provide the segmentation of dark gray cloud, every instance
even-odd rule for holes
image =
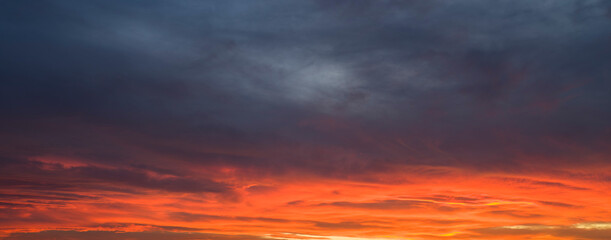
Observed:
[[[396,164],[458,165],[494,171],[518,171],[521,165],[561,166],[600,163],[609,157],[611,106],[609,77],[611,60],[609,4],[604,1],[475,1],[299,1],[131,1],[67,1],[1,2],[0,76],[3,80],[0,95],[0,150],[4,156],[25,158],[47,155],[73,157],[93,163],[113,164],[121,168],[138,167],[174,174],[186,174],[185,164],[229,165],[274,172],[297,169],[333,177],[347,177],[353,173],[385,170]],[[188,191],[221,191],[222,186],[195,186],[186,180],[154,182],[143,177],[129,180],[136,185]],[[73,169],[86,174],[125,177],[123,170]]]
[[[13,162],[4,164],[4,169],[0,170],[4,177],[1,186],[5,189],[14,189],[29,190],[37,195],[11,194],[0,194],[0,198],[13,198],[59,200],[69,201],[87,198],[96,199],[97,197],[72,193],[68,192],[78,190],[84,191],[91,190],[113,190],[106,187],[121,186],[129,188],[138,188],[158,190],[173,192],[196,193],[211,193],[232,194],[233,188],[228,184],[201,177],[195,178],[188,176],[181,176],[167,175],[163,177],[155,177],[138,168],[114,168],[94,166],[75,166],[69,167],[59,164],[48,164],[35,161],[17,160]],[[29,178],[34,179],[41,178],[40,182],[19,180],[19,178]],[[51,181],[54,184],[46,184]],[[14,172],[20,170],[25,172]]]

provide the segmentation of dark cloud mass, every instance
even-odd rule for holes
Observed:
[[[154,162],[143,158],[138,151],[167,155],[190,162],[298,168],[308,171],[359,171],[378,168],[388,164],[428,163],[445,165],[498,166],[508,167],[526,163],[528,158],[560,164],[599,162],[607,157],[609,142],[609,66],[611,62],[609,19],[606,15],[607,2],[453,1],[378,1],[374,2],[332,1],[261,1],[253,2],[143,1],[123,2],[41,1],[25,3],[5,0],[2,4],[2,118],[3,153],[14,156],[55,155],[85,158],[94,161],[140,164]],[[278,145],[284,149],[273,153],[239,155],[206,153],[207,149],[225,148],[228,153]],[[349,156],[360,156],[356,161],[342,162]]]

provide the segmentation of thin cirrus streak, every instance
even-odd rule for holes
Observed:
[[[111,1],[44,0],[38,1],[0,1],[0,174],[0,238],[10,240],[45,239],[310,240],[436,240],[441,239],[522,240],[611,240],[611,94],[611,44],[611,4],[607,1],[482,1],[392,1],[294,1],[272,0],[250,1]]]

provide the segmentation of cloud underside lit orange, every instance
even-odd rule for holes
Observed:
[[[401,239],[607,239],[611,231],[609,185],[599,179],[609,169],[577,169],[559,171],[555,174],[530,174],[485,173],[457,168],[425,166],[398,167],[382,174],[368,174],[374,181],[342,180],[301,173],[260,176],[248,176],[245,170],[234,168],[209,174],[219,181],[232,183],[230,191],[201,193],[169,191],[122,185],[105,181],[89,182],[77,189],[42,190],[24,181],[4,190],[0,196],[4,238],[9,239],[280,239],[325,239],[334,240]],[[41,168],[69,169],[77,167],[41,161]],[[149,176],[161,181],[164,176]],[[208,171],[200,168],[202,174]]]

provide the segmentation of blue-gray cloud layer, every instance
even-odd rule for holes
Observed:
[[[15,160],[48,155],[74,157],[97,163],[117,166],[120,170],[72,169],[73,172],[95,170],[94,179],[128,171],[149,170],[181,175],[167,159],[205,165],[214,164],[252,167],[266,171],[296,169],[338,177],[355,172],[382,170],[394,164],[452,165],[499,170],[518,170],[522,164],[539,164],[546,167],[608,162],[611,127],[611,82],[611,3],[602,1],[265,1],[1,1],[0,6],[0,79],[0,142],[4,166],[20,166],[29,163]],[[185,190],[223,191],[221,182],[206,186],[194,185]],[[147,187],[151,182],[143,176],[130,182]]]

